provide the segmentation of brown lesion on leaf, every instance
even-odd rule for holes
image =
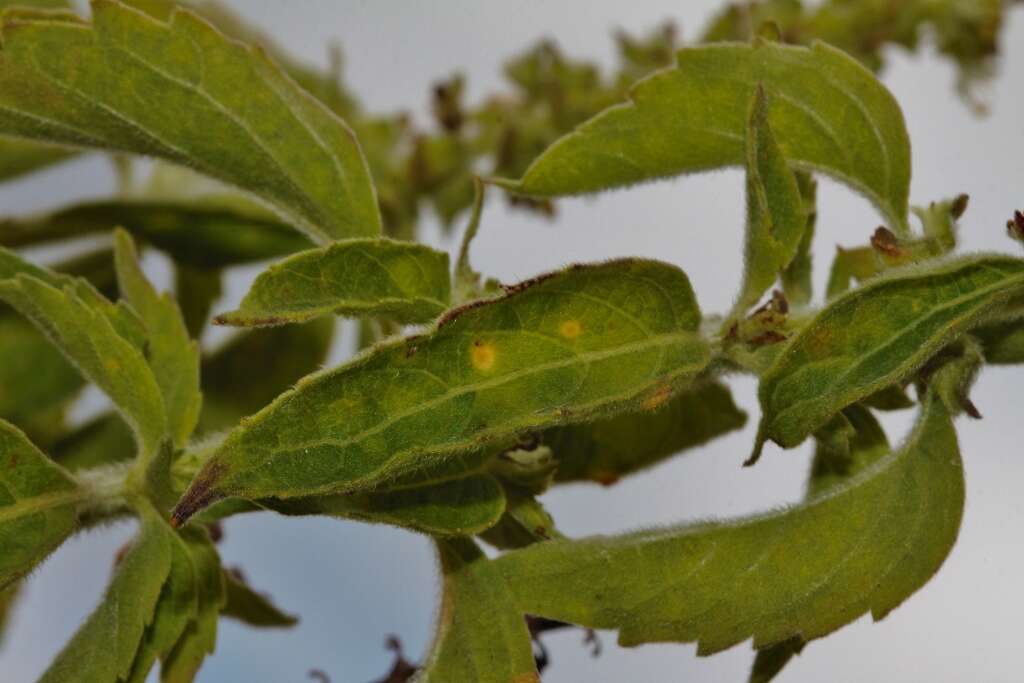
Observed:
[[[597,470],[590,475],[592,480],[605,487],[611,486],[615,484],[620,480],[620,476],[615,472],[608,470]]]
[[[771,297],[762,305],[744,319],[733,323],[727,331],[723,339],[728,344],[742,342],[748,346],[757,348],[783,341],[789,338],[786,329],[790,307],[787,298],[780,290],[774,290]]]
[[[503,294],[493,298],[478,299],[455,307],[442,314],[437,323],[437,330],[441,329],[471,310],[505,301],[551,279],[569,272],[573,272],[603,268],[613,265],[628,265],[636,262],[640,259],[627,257],[627,258],[614,259],[603,263],[574,263],[562,270],[545,273],[511,285],[499,284]]]
[[[1017,209],[1011,219],[1007,221],[1007,232],[1010,237],[1018,241],[1024,241],[1024,213]]]
[[[778,343],[785,341],[788,337],[783,333],[773,330],[768,330],[750,339],[749,344],[756,347],[761,347]]]
[[[388,635],[385,642],[387,649],[394,653],[394,660],[391,670],[382,678],[376,680],[372,683],[405,683],[412,680],[413,676],[417,673],[418,667],[409,662],[405,657],[400,639],[394,635]]]
[[[263,327],[273,327],[282,325],[288,322],[285,318],[278,316],[246,317],[236,316],[230,313],[217,315],[213,319],[213,324],[220,326]]]
[[[224,465],[218,462],[210,462],[198,474],[184,495],[174,508],[171,515],[170,523],[172,527],[177,528],[182,526],[198,511],[223,498],[223,494],[214,488],[215,483],[222,475],[225,469]]]
[[[672,388],[666,384],[658,387],[655,391],[642,402],[641,406],[644,410],[653,411],[666,404],[672,396]]]
[[[910,245],[903,243],[890,229],[880,225],[875,231],[870,239],[870,245],[881,258],[886,265],[893,266],[905,263],[914,257],[914,252]]]

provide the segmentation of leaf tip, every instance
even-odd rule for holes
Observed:
[[[750,467],[757,463],[761,456],[767,439],[764,433],[765,431],[764,423],[763,420],[759,429],[751,455],[743,462],[742,467]]]
[[[950,208],[950,214],[955,219],[961,218],[968,208],[970,196],[965,193],[961,193],[954,199]]]

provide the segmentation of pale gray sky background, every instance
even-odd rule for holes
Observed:
[[[967,506],[959,542],[940,573],[924,590],[877,625],[865,618],[805,650],[779,680],[794,682],[930,681],[1019,682],[1022,545],[1024,465],[1021,455],[1020,390],[1024,369],[988,369],[977,384],[975,400],[986,419],[958,423],[967,476]],[[302,617],[300,626],[288,632],[256,631],[222,620],[218,649],[198,678],[202,683],[287,683],[304,681],[309,668],[324,669],[335,683],[365,683],[386,673],[392,658],[382,647],[385,633],[399,634],[410,657],[419,657],[429,642],[439,586],[428,540],[393,528],[330,520],[299,520],[260,515],[230,521],[221,551],[227,563],[243,565],[253,584]],[[542,36],[555,37],[568,54],[613,64],[612,28],[645,31],[668,17],[679,23],[686,38],[696,35],[719,0],[580,0],[507,2],[380,0],[234,0],[228,4],[269,31],[296,56],[323,65],[327,40],[338,39],[346,51],[348,81],[369,110],[412,109],[424,119],[430,82],[458,70],[466,74],[472,101],[503,87],[501,62]],[[729,171],[650,185],[593,199],[562,201],[556,224],[491,202],[472,254],[477,267],[510,282],[574,261],[638,254],[670,261],[687,270],[705,311],[724,310],[731,302],[739,278],[744,199],[741,172]],[[913,58],[894,50],[884,79],[904,108],[913,144],[912,202],[923,203],[968,191],[972,205],[961,223],[964,249],[1013,251],[1018,247],[1005,238],[1005,219],[1024,204],[1024,11],[1012,12],[1003,39],[1005,60],[989,92],[992,115],[976,119],[953,94],[954,69],[928,50]],[[544,498],[563,531],[571,535],[618,531],[712,516],[732,516],[764,510],[800,499],[810,454],[806,447],[785,453],[771,447],[757,468],[739,468],[750,447],[758,414],[752,380],[733,382],[736,398],[751,415],[747,429],[608,489],[580,486],[558,489]],[[32,682],[95,604],[109,576],[112,554],[132,533],[130,523],[78,536],[37,571],[15,615],[14,628],[0,653],[0,682]],[[593,660],[575,631],[547,639],[554,658],[544,683],[587,681],[744,681],[753,656],[748,643],[707,659],[696,659],[693,646],[665,645],[620,650],[610,632],[601,634],[605,653]],[[0,206],[6,214],[109,191],[112,177],[102,160],[83,160],[21,182],[0,186]],[[816,281],[822,286],[836,244],[861,244],[879,220],[864,200],[827,181],[820,192]],[[258,267],[235,276],[221,310],[237,303]],[[906,433],[912,414],[896,414],[884,420],[894,442]],[[425,239],[450,249],[434,222],[427,220]],[[166,265],[150,258],[155,273],[166,279]],[[343,343],[333,357],[341,361],[348,347]]]

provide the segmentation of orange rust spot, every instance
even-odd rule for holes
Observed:
[[[646,410],[654,410],[665,404],[671,396],[671,390],[669,386],[663,386],[658,388],[655,392],[642,403],[642,408]]]
[[[613,485],[620,479],[619,475],[614,472],[606,470],[598,470],[591,474],[592,480],[606,487]]]
[[[510,683],[539,683],[540,679],[538,675],[534,673],[525,673],[516,676]]]
[[[476,340],[471,348],[471,361],[473,365],[477,370],[486,371],[493,369],[496,358],[496,349],[492,343]]]
[[[561,336],[570,339],[577,337],[581,333],[582,329],[580,322],[575,319],[570,319],[562,323],[559,329]]]

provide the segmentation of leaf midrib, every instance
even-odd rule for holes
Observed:
[[[76,505],[90,497],[86,491],[71,489],[66,491],[27,498],[18,499],[14,503],[0,508],[0,524],[6,523],[19,518],[65,505]]]
[[[956,297],[935,307],[930,307],[928,311],[908,326],[903,326],[900,331],[866,355],[860,356],[857,361],[830,382],[818,397],[797,402],[779,412],[775,421],[781,420],[783,416],[810,403],[820,403],[821,397],[828,394],[835,395],[837,386],[842,387],[849,377],[895,344],[916,332],[919,327],[940,314],[963,303],[970,303],[974,300],[980,299],[992,293],[999,293],[1005,289],[1007,297],[1012,295],[1012,288],[1016,285],[1024,284],[1024,272],[1009,276],[1001,272],[1004,279],[985,287]],[[855,385],[850,391],[856,389],[856,393],[867,395],[874,389],[884,385],[891,379],[891,373],[858,389]],[[976,307],[972,307],[970,311],[952,320],[949,325],[955,327],[976,314]],[[919,355],[927,347],[922,346],[915,355]],[[862,290],[857,290],[858,298],[864,294]],[[986,302],[991,306],[999,302],[997,301]]]
[[[597,352],[577,353],[570,357],[518,370],[490,379],[459,386],[427,401],[422,402],[409,409],[393,415],[375,425],[345,439],[323,439],[291,445],[286,448],[271,449],[263,458],[263,462],[279,454],[323,446],[342,448],[354,445],[387,429],[401,420],[414,416],[467,394],[494,388],[510,382],[544,372],[596,362],[636,352],[665,347],[677,342],[699,341],[700,337],[692,332],[684,331],[676,333],[657,335],[639,342]]]

